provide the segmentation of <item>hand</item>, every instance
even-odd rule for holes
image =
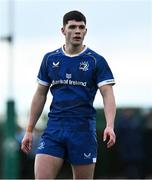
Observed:
[[[103,141],[105,142],[107,139],[107,148],[108,148],[112,147],[115,143],[116,139],[116,136],[114,131],[113,128],[109,127],[106,127],[103,134]]]
[[[29,153],[31,151],[32,147],[32,143],[33,137],[31,132],[26,132],[22,140],[21,147],[22,151],[26,153]]]

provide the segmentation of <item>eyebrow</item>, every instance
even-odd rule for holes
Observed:
[[[69,28],[73,28],[77,27],[81,28],[85,28],[85,25],[69,25]]]

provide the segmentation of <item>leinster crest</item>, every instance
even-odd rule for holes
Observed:
[[[82,61],[84,62],[80,62],[80,64],[79,69],[83,71],[87,71],[89,66],[89,63],[86,61]]]

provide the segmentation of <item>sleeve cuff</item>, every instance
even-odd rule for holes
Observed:
[[[115,80],[113,79],[107,79],[109,80],[105,80],[101,82],[100,81],[97,85],[99,86],[97,87],[101,87],[101,86],[110,84],[113,85],[115,84]]]
[[[47,82],[39,79],[40,78],[37,78],[37,82],[42,85],[46,86],[50,86],[50,83]]]

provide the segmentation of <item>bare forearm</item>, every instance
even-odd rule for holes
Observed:
[[[107,125],[105,126],[109,127],[113,127],[112,128],[114,127],[114,123],[116,112],[116,108],[115,99],[113,91],[112,86],[108,85],[106,86],[104,86],[100,88],[101,93],[103,97],[104,109],[105,116]]]
[[[38,85],[38,87],[34,95],[31,106],[29,118],[28,125],[26,129],[27,132],[32,132],[42,112],[46,101],[47,93],[49,88],[47,87],[41,86],[43,85]]]
[[[116,113],[116,109],[115,100],[113,94],[109,95],[111,96],[105,96],[103,99],[104,105],[104,109],[106,121],[107,125],[105,126],[110,127],[114,128],[114,122]]]
[[[30,113],[29,120],[27,128],[27,131],[32,131],[36,124],[42,112],[46,101],[46,97],[44,96],[37,96],[37,94],[35,94],[32,101]]]

